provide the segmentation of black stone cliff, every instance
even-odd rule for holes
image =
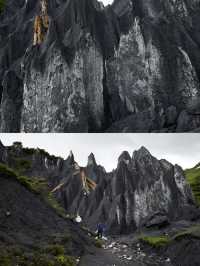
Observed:
[[[199,18],[200,5],[198,0],[189,0],[115,0],[113,4],[106,7],[96,0],[7,0],[6,5],[0,16],[0,88],[1,110],[0,131],[5,132],[136,132],[178,132],[199,131],[200,125],[200,102],[199,98],[200,60]]]

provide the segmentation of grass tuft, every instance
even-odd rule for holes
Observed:
[[[142,243],[147,244],[155,248],[158,248],[163,247],[169,244],[170,244],[171,240],[168,236],[143,236],[138,239],[142,242]]]

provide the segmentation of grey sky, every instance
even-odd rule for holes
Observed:
[[[99,0],[99,1],[104,3],[104,5],[112,4],[113,0]]]
[[[38,147],[46,150],[51,154],[57,155],[66,158],[71,150],[73,151],[76,161],[82,166],[86,165],[88,156],[92,151],[95,155],[97,163],[102,165],[109,171],[116,167],[118,158],[122,151],[127,150],[132,156],[132,152],[142,146],[145,146],[156,157],[160,159],[163,158],[174,164],[177,163],[184,168],[192,167],[198,162],[200,162],[200,134],[0,134],[0,138],[4,145],[10,145],[15,141],[21,141],[25,147]]]

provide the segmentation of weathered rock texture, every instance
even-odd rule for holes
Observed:
[[[41,12],[41,0],[27,0],[9,0],[0,18],[0,69],[1,131],[8,132],[96,132],[150,132],[154,131],[171,132],[178,132],[199,131],[200,125],[200,53],[199,24],[200,5],[199,1],[179,0],[115,0],[111,6],[104,7],[96,0],[47,0],[47,7],[48,28],[38,45],[34,40],[34,20]]]
[[[23,148],[20,144],[16,144],[10,147],[2,147],[1,160],[13,168],[22,171],[21,174],[27,175],[33,178],[45,178],[48,182],[49,188],[55,196],[60,204],[65,208],[67,213],[71,215],[79,215],[83,218],[83,222],[87,224],[90,228],[95,229],[96,225],[99,221],[105,222],[107,226],[107,230],[113,233],[123,233],[132,231],[144,226],[149,227],[157,225],[161,226],[167,224],[171,221],[182,219],[192,219],[195,217],[196,209],[190,187],[186,182],[183,170],[179,166],[175,166],[164,160],[158,160],[151,155],[144,147],[134,152],[132,158],[127,152],[123,152],[119,158],[117,168],[108,174],[103,167],[97,164],[93,153],[88,158],[88,163],[86,167],[80,167],[76,162],[72,153],[66,160],[51,156],[41,150],[32,150]]]

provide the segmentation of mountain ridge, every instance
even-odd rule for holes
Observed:
[[[123,233],[136,230],[141,227],[146,226],[153,226],[160,221],[164,223],[179,219],[194,219],[197,212],[194,199],[190,188],[186,181],[184,171],[177,165],[173,165],[165,160],[158,160],[144,147],[134,152],[131,158],[128,152],[123,152],[119,157],[117,168],[112,171],[107,173],[103,167],[97,164],[93,153],[89,155],[89,163],[85,167],[79,166],[75,160],[72,151],[66,160],[50,156],[49,158],[48,153],[31,150],[32,154],[26,154],[27,150],[18,143],[1,151],[2,156],[1,161],[20,172],[22,175],[26,175],[35,180],[42,178],[47,182],[50,190],[54,195],[60,205],[65,209],[67,213],[74,216],[79,215],[83,218],[83,222],[90,228],[94,230],[99,220],[107,224],[107,230],[112,233]]]

